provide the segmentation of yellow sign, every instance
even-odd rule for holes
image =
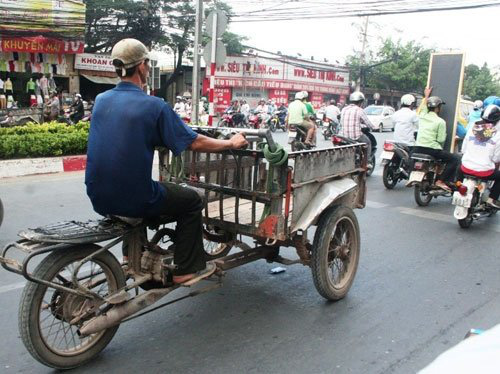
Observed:
[[[45,33],[50,33],[60,37],[77,38],[83,38],[85,30],[85,5],[82,1],[72,0],[0,0],[0,30],[11,31],[21,31]]]

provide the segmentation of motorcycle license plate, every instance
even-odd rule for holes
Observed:
[[[383,151],[381,155],[381,159],[392,160],[394,154],[393,152]]]
[[[296,137],[297,132],[290,131],[288,135],[288,143],[291,144]]]
[[[464,196],[457,191],[455,191],[452,198],[452,204],[455,205],[467,208],[470,208],[471,204],[472,196],[468,194]]]
[[[422,182],[423,179],[425,175],[425,172],[419,171],[412,171],[409,178],[409,183],[412,182]]]

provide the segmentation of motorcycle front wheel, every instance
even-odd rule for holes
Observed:
[[[87,309],[91,308],[92,301],[86,298],[54,289],[37,283],[27,282],[21,297],[19,315],[19,329],[22,341],[29,352],[36,360],[47,366],[58,369],[71,369],[82,365],[90,361],[107,346],[120,326],[115,326],[91,335],[83,337],[79,336],[77,332],[84,322],[95,316],[95,314],[85,317],[75,324],[69,323]],[[124,272],[116,259],[110,252],[106,251],[87,262],[79,271],[77,275],[80,284],[103,297],[125,286],[126,282]],[[98,245],[86,245],[63,249],[54,251],[41,261],[33,273],[34,277],[73,288],[71,276],[78,262],[99,249]],[[96,312],[105,312],[97,308]]]

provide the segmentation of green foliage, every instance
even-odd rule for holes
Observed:
[[[24,126],[18,126],[7,128],[0,128],[0,159],[5,159],[35,157],[44,157],[68,155],[81,154],[86,153],[88,135],[90,123],[82,121],[72,127],[68,125],[55,122],[40,124],[31,123]]]
[[[383,41],[382,45],[377,51],[367,53],[365,63],[361,67],[359,56],[348,56],[347,62],[351,70],[351,78],[356,81],[359,77],[359,73],[362,67],[365,73],[364,85],[373,88],[392,90],[397,90],[407,92],[421,92],[425,87],[427,80],[429,62],[432,49],[429,49],[414,41],[403,43],[400,41],[395,42],[389,38]]]
[[[160,10],[165,2],[172,2],[165,0],[150,0],[146,2],[142,1],[126,0],[84,0],[86,7],[86,32],[85,37],[86,45],[86,51],[94,53],[97,52],[109,53],[116,42],[124,38],[132,37],[142,41],[146,45],[150,47],[154,44],[160,42],[164,37],[164,35],[161,23]]]
[[[499,79],[492,75],[486,63],[481,68],[473,64],[471,64],[465,67],[465,73],[463,94],[468,96],[473,100],[482,100],[491,95],[500,96],[500,83]]]

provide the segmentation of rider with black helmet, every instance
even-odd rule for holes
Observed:
[[[500,204],[499,200],[500,194],[500,171],[497,164],[500,163],[500,107],[496,105],[489,105],[482,113],[481,120],[476,122],[469,128],[464,140],[462,148],[463,155],[460,173],[471,175],[487,180],[491,180],[495,181],[490,190],[490,194],[487,203],[500,210]]]
[[[452,153],[442,150],[446,140],[446,122],[438,116],[444,103],[438,96],[430,96],[433,88],[425,88],[425,96],[420,107],[418,133],[413,153],[421,153],[430,155],[446,162],[445,169],[435,184],[438,187],[448,191],[452,191],[449,186],[444,182],[452,182],[455,178],[460,159]]]

